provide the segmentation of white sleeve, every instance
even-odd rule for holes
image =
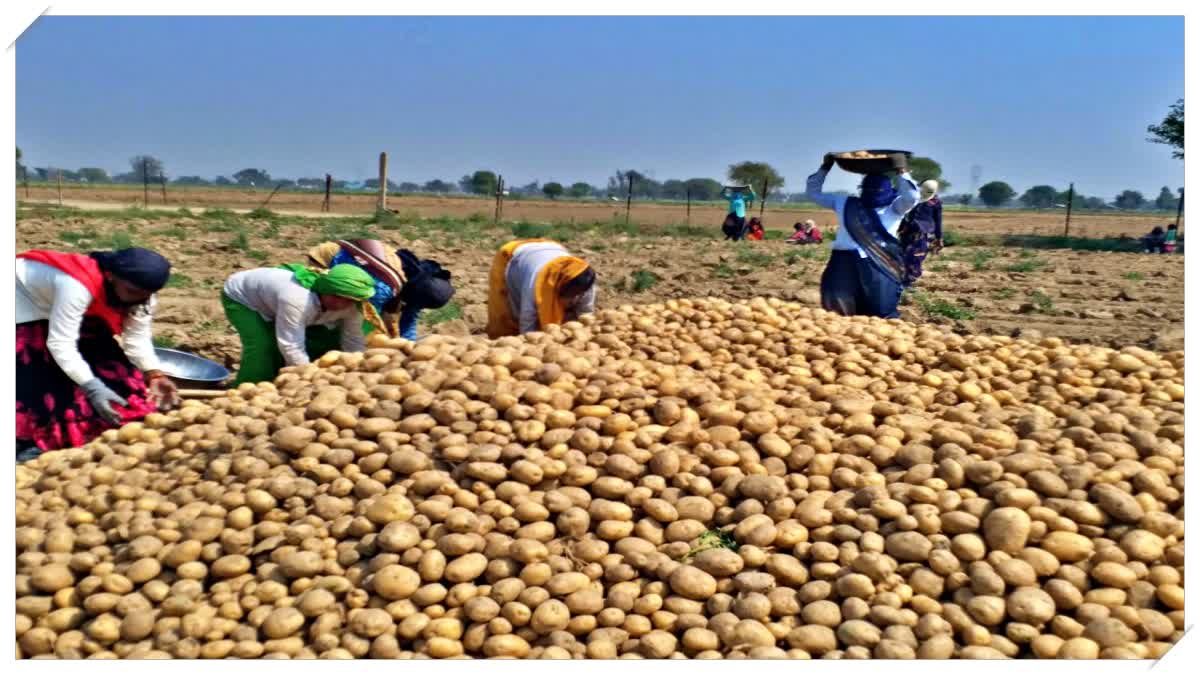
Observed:
[[[311,363],[306,348],[306,332],[309,321],[307,304],[299,305],[286,294],[280,294],[276,310],[275,327],[277,344],[286,366],[302,366]]]
[[[344,352],[360,352],[365,350],[366,346],[363,331],[363,318],[360,310],[355,309],[352,314],[341,320],[341,350]]]
[[[522,289],[518,298],[518,324],[520,333],[532,332],[541,330],[540,319],[536,302],[536,292],[532,290],[526,290]]]
[[[126,355],[134,366],[143,372],[160,369],[160,364],[155,352],[152,339],[152,330],[153,314],[157,304],[157,298],[152,296],[146,307],[138,311],[132,312],[125,318],[123,326],[123,348]]]
[[[54,297],[50,312],[47,342],[47,348],[55,362],[71,380],[80,385],[94,378],[93,372],[79,351],[78,346],[81,325],[85,314],[93,299],[91,293],[78,281],[64,273],[56,275],[54,283]]]

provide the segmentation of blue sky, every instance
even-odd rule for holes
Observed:
[[[125,172],[128,157],[145,152],[163,158],[169,175],[226,175],[250,166],[284,177],[333,175],[352,180],[371,176],[379,150],[388,150],[393,180],[455,179],[480,167],[503,172],[511,185],[535,180],[602,184],[618,168],[646,170],[657,178],[722,177],[729,163],[749,159],[772,162],[797,192],[825,151],[884,146],[910,149],[941,161],[955,189],[970,189],[972,165],[982,167],[983,181],[1004,179],[1020,190],[1042,182],[1108,198],[1129,187],[1153,197],[1162,185],[1182,186],[1184,167],[1165,146],[1145,143],[1145,125],[1159,121],[1184,90],[1183,18],[965,17],[528,18],[524,17],[41,17],[17,42],[16,138],[29,166],[97,166]],[[855,180],[835,170],[829,186],[849,189]]]

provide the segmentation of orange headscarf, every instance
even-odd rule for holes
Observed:
[[[542,327],[563,323],[567,309],[561,297],[561,290],[567,283],[588,269],[588,265],[584,260],[571,256],[564,256],[547,263],[539,272],[535,287],[535,300],[538,311],[539,321]]]
[[[510,242],[501,247],[494,258],[489,281],[488,319],[487,333],[492,339],[519,334],[519,326],[511,311],[506,278],[507,268],[518,248],[524,244],[553,241],[546,239],[524,239]],[[567,310],[560,294],[562,287],[587,269],[587,262],[572,256],[562,256],[545,265],[539,272],[535,285],[535,302],[538,308],[539,322],[542,327],[563,322]]]

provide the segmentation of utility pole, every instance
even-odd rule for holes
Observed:
[[[327,173],[325,176],[325,194],[322,206],[322,211],[327,212],[331,211],[331,197],[332,175]]]

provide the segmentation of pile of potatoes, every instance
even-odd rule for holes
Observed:
[[[17,469],[17,655],[38,658],[1005,658],[1155,658],[1183,633],[1183,355],[956,334],[896,321],[839,317],[791,303],[762,299],[738,304],[700,298],[607,310],[541,333],[493,341],[432,336],[418,343],[381,340],[361,354],[333,353],[276,379],[111,431],[84,448],[51,453]]]

